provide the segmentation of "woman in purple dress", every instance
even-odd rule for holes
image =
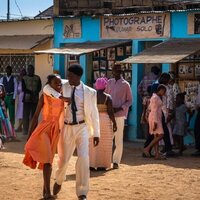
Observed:
[[[23,114],[23,104],[22,100],[23,102],[24,92],[22,90],[22,80],[24,75],[26,75],[26,70],[27,69],[23,68],[20,73],[18,84],[17,93],[18,91],[18,102],[17,106],[16,117],[18,120],[18,128],[14,131],[19,132],[23,131],[22,130]]]

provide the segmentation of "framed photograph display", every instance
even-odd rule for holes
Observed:
[[[115,60],[115,56],[116,58],[115,53],[115,48],[108,48],[107,53],[107,59],[110,60]]]
[[[108,62],[108,69],[111,70],[112,70],[113,67],[115,63],[115,62],[116,61],[110,60]]]
[[[105,60],[100,60],[100,69],[106,70],[107,65],[107,61]]]
[[[131,64],[125,63],[127,64],[123,64],[122,69],[122,70],[126,71],[127,70],[131,70]]]
[[[129,82],[131,82],[132,78],[131,72],[129,71],[125,72],[124,73],[124,79]]]
[[[112,71],[107,71],[107,77],[108,79],[113,78],[113,76]]]
[[[117,56],[124,56],[124,47],[123,46],[121,47],[117,47]]]
[[[100,77],[106,77],[106,71],[100,71]]]
[[[69,55],[69,61],[76,61],[74,60],[79,61],[79,56],[75,55]]]
[[[100,61],[97,60],[93,61],[93,70],[99,70],[99,62]]]
[[[117,63],[125,59],[131,55],[132,55],[132,42],[130,42],[130,43],[122,45],[122,44],[119,45],[114,47],[110,47],[103,49],[101,49],[92,53],[92,64],[91,62],[92,68],[92,73],[93,78],[91,79],[92,83],[94,83],[98,77],[106,76],[108,79],[113,78],[112,70],[115,63]],[[132,65],[130,64],[124,64],[122,68],[123,70],[123,76],[125,80],[127,80],[131,85],[132,77]]]
[[[73,64],[79,64],[79,56],[75,55],[69,55],[68,60],[68,67],[72,65]]]
[[[101,51],[100,49],[100,57],[106,57],[106,49],[102,49]]]
[[[195,68],[195,75],[196,77],[200,77],[200,63],[196,63],[194,64]]]
[[[178,74],[179,78],[189,79],[193,79],[194,77],[194,67],[193,63],[179,63],[178,68]]]
[[[185,99],[186,106],[192,109],[196,108],[195,107],[196,100],[198,92],[198,90],[199,82],[197,81],[185,81],[185,90],[186,94]]]
[[[93,51],[93,56],[94,58],[98,58],[100,54],[99,51],[95,51],[94,53]]]
[[[92,72],[94,73],[93,76],[94,74],[94,79],[96,82],[97,78],[101,77],[100,76],[100,72],[98,71],[97,71]]]
[[[126,55],[129,55],[127,56],[132,55],[132,46],[126,46]]]

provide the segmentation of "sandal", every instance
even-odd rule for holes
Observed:
[[[166,156],[160,155],[159,156],[154,158],[156,160],[166,160],[168,158],[164,157]]]
[[[150,153],[144,150],[143,151],[143,157],[150,158],[151,157]]]
[[[49,194],[45,194],[44,196],[44,200],[55,200],[55,197],[53,195]]]

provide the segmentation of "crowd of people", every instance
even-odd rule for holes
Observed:
[[[164,73],[160,74],[160,70],[157,66],[153,66],[150,73],[144,77],[138,87],[138,91],[142,99],[143,109],[141,120],[141,124],[146,127],[144,134],[146,138],[144,145],[143,153],[143,157],[152,157],[151,151],[154,146],[155,150],[155,159],[165,159],[168,157],[181,156],[186,149],[186,145],[184,143],[184,136],[187,135],[190,124],[191,119],[194,114],[194,110],[186,107],[185,100],[186,92],[181,92],[179,87],[175,80],[174,72]],[[199,139],[199,115],[197,114],[195,122],[194,132],[196,148],[198,150],[191,155],[195,156],[200,156]],[[196,104],[197,111],[199,111],[199,101],[200,93],[198,93]],[[159,152],[158,144],[163,147]],[[178,150],[178,152],[174,151],[173,148]]]
[[[35,75],[35,70],[33,65],[29,65],[26,70],[24,67],[16,78],[12,73],[12,67],[7,65],[6,70],[6,74],[0,80],[0,99],[1,103],[0,112],[0,123],[1,121],[0,128],[0,133],[3,138],[4,136],[4,142],[10,140],[16,140],[16,133],[23,131],[23,134],[27,135],[29,127],[29,121],[31,120],[36,108],[38,101],[39,97],[39,93],[41,89],[41,81],[39,76]],[[14,129],[16,124],[15,119],[19,120],[18,121],[18,128]],[[15,108],[16,102],[17,98],[17,108]]]
[[[94,85],[95,89],[84,84],[81,80],[83,73],[83,68],[78,64],[72,64],[68,69],[67,80],[63,79],[57,74],[52,74],[47,77],[47,82],[42,91],[42,95],[38,97],[41,90],[41,81],[39,76],[35,75],[34,68],[31,64],[26,70],[22,68],[18,81],[12,74],[12,69],[9,65],[6,69],[7,74],[0,81],[0,105],[1,126],[0,147],[6,139],[16,137],[15,132],[22,131],[27,137],[27,142],[25,146],[25,155],[23,161],[25,165],[33,169],[38,168],[43,170],[43,198],[51,200],[61,191],[62,184],[66,177],[66,172],[69,161],[75,150],[77,150],[76,175],[76,194],[79,200],[86,200],[89,189],[89,170],[93,171],[106,170],[111,168],[116,169],[120,167],[123,151],[123,144],[124,124],[128,114],[129,108],[132,103],[132,93],[129,83],[122,76],[122,68],[120,64],[115,64],[112,70],[113,74],[113,78],[109,79],[102,77],[97,79]],[[146,140],[144,146],[143,153],[143,157],[153,157],[157,160],[163,160],[171,156],[181,155],[186,148],[184,144],[184,135],[186,134],[192,113],[185,105],[184,98],[185,93],[181,93],[176,83],[173,73],[164,73],[160,74],[160,69],[154,65],[151,70],[150,74],[146,75],[137,88],[142,99],[143,109],[141,123],[146,127],[144,132]],[[52,165],[56,150],[58,154],[58,162],[55,181],[53,188],[53,196],[50,188],[50,184],[52,169]],[[200,155],[199,139],[200,135],[198,131],[200,116],[199,108],[195,125],[196,147],[198,151],[193,155]],[[14,131],[15,118],[19,120],[17,129]],[[17,111],[15,114],[15,100],[18,95]],[[174,144],[179,149],[178,153],[173,151]],[[38,124],[38,119],[41,112],[42,118]],[[186,116],[187,112],[189,115],[189,121]],[[10,113],[8,118],[7,111]]]

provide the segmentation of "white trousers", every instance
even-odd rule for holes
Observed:
[[[66,170],[70,159],[74,152],[75,148],[77,148],[77,152],[78,158],[76,164],[76,192],[77,196],[83,195],[87,195],[89,188],[89,144],[88,133],[88,129],[85,123],[82,123],[84,124],[69,126],[71,125],[65,125],[61,134],[58,144],[58,153],[59,159],[58,164],[58,168],[56,172],[56,180],[57,184],[61,185],[62,183],[66,178]]]
[[[124,124],[124,117],[115,117],[116,122],[117,126],[117,130],[114,134],[115,141],[115,145],[116,147],[113,154],[113,163],[115,163],[120,164],[122,156],[123,150],[123,140]]]

